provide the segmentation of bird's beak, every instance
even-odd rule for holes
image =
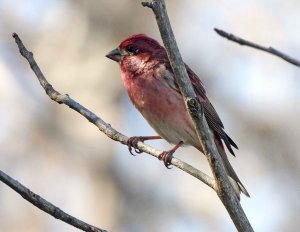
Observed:
[[[121,60],[121,55],[120,50],[121,49],[117,48],[111,51],[107,54],[106,53],[106,57],[117,62],[120,62]]]

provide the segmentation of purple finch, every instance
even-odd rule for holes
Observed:
[[[126,38],[118,47],[107,54],[107,57],[119,63],[122,78],[129,97],[133,104],[148,122],[153,129],[157,132],[159,136],[133,137],[129,139],[128,145],[131,153],[131,148],[136,146],[137,142],[152,139],[157,139],[162,138],[172,144],[177,144],[174,148],[169,151],[163,152],[160,157],[168,168],[170,161],[175,150],[182,145],[191,145],[200,151],[203,152],[194,127],[192,120],[186,110],[182,96],[172,70],[165,48],[155,40],[143,34],[138,34]],[[230,164],[224,148],[223,143],[225,144],[230,153],[234,155],[232,148],[237,146],[229,136],[225,133],[223,124],[214,108],[206,95],[206,91],[201,81],[195,73],[186,65],[187,72],[198,98],[203,107],[205,116],[210,129],[213,135],[219,153],[223,161],[226,172],[238,197],[242,191],[246,196],[250,196]]]

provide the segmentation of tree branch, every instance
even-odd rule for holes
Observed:
[[[194,122],[198,136],[215,178],[217,185],[216,192],[230,215],[238,231],[253,231],[253,230],[228,179],[220,156],[218,152],[205,118],[203,114],[201,106],[192,86],[182,59],[169,21],[164,0],[153,0],[150,2],[142,2],[142,5],[151,8],[154,12],[160,33],[164,44],[177,82],[179,86],[185,102],[188,111]]]
[[[95,114],[71,98],[70,98],[68,94],[62,94],[55,90],[52,86],[46,79],[36,62],[33,56],[32,52],[28,51],[17,34],[13,32],[13,36],[18,47],[21,55],[27,60],[31,68],[35,74],[46,93],[52,100],[60,104],[64,104],[68,106],[83,116],[89,121],[95,125],[102,132],[110,138],[123,144],[126,145],[129,138],[116,130],[109,124],[104,121],[99,117]],[[216,191],[217,189],[215,180],[203,172],[184,162],[177,158],[173,157],[171,161],[172,165],[193,176],[201,181],[211,188]],[[151,155],[158,158],[162,151],[153,148],[141,142],[137,142],[137,147],[138,149]],[[3,182],[7,184],[11,181],[8,180],[8,182]],[[29,198],[28,200],[31,202]]]
[[[18,193],[25,199],[30,202],[43,211],[51,215],[57,219],[61,220],[77,228],[87,232],[107,232],[107,231],[88,224],[66,213],[40,196],[36,194],[29,189],[27,188],[16,180],[12,178],[0,170],[0,180]]]
[[[297,60],[281,52],[274,48],[270,47],[265,47],[246,40],[232,34],[230,34],[222,30],[215,28],[216,33],[223,37],[227,38],[229,40],[237,43],[243,46],[248,46],[259,50],[264,51],[271,54],[281,58],[286,61],[296,66],[300,67],[300,61]]]

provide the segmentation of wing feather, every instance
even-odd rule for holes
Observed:
[[[205,88],[202,82],[198,76],[190,69],[188,65],[185,64],[187,72],[193,86],[195,92],[199,100],[203,107],[205,116],[208,124],[211,130],[217,133],[224,142],[227,148],[232,155],[235,156],[232,146],[237,149],[238,149],[238,147],[232,139],[228,136],[224,130],[224,126],[219,116],[211,103],[207,97]],[[165,61],[164,62],[168,71],[173,72],[170,64],[168,61],[167,57],[160,57],[161,61]],[[171,87],[180,93],[179,87],[174,78],[174,84],[170,85]]]
[[[203,106],[205,116],[210,129],[218,133],[221,138],[224,142],[231,154],[235,156],[234,152],[231,146],[236,147],[234,148],[238,149],[237,145],[234,142],[225,132],[224,130],[224,126],[219,116],[211,103],[208,98],[207,98],[205,89],[203,84],[196,74],[186,65],[187,72],[188,74],[195,91],[200,101]]]

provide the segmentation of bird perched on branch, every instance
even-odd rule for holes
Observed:
[[[131,137],[128,141],[128,146],[131,153],[134,147],[138,153],[139,151],[136,146],[138,141],[163,138],[170,143],[176,146],[170,150],[163,152],[159,157],[164,163],[167,168],[171,165],[170,161],[174,152],[182,145],[191,145],[203,153],[194,125],[186,109],[183,98],[175,79],[165,48],[155,40],[143,34],[138,34],[126,38],[118,47],[107,54],[106,56],[120,64],[121,75],[130,100],[147,121],[153,129],[157,132],[159,136],[147,136]],[[224,146],[225,145],[230,153],[234,155],[232,147],[238,148],[232,139],[225,133],[223,124],[214,108],[206,95],[206,91],[201,81],[195,73],[185,64],[187,72],[196,94],[203,107],[204,113],[218,150],[231,183],[238,197],[242,191],[246,196],[250,196],[229,162]]]

